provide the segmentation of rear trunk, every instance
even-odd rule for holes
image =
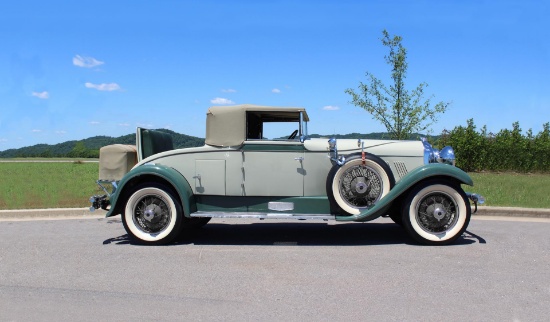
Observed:
[[[137,162],[137,153],[136,146],[119,144],[115,144],[100,148],[99,173],[99,180],[111,182],[121,180],[123,176],[133,168]]]

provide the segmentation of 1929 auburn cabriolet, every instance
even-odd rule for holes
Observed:
[[[387,215],[403,227],[417,242],[435,245],[451,243],[463,233],[469,224],[471,213],[470,200],[476,206],[484,200],[480,196],[462,191],[461,184],[474,185],[470,176],[455,166],[454,151],[449,146],[437,151],[426,141],[359,140],[312,139],[307,136],[308,116],[304,108],[285,108],[248,105],[211,107],[207,112],[205,145],[197,148],[173,149],[171,136],[167,133],[137,128],[137,146],[113,145],[100,149],[100,176],[97,182],[107,194],[91,197],[92,210],[100,208],[107,210],[107,217],[121,214],[124,227],[131,239],[144,244],[163,244],[171,242],[185,228],[196,228],[204,225],[212,218],[239,218],[330,219],[340,221],[368,221]],[[289,137],[281,139],[268,139],[270,130],[278,126],[289,128]]]

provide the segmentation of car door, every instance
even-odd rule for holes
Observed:
[[[242,147],[243,163],[243,195],[250,196],[304,196],[303,186],[306,173],[303,162],[304,158],[304,145],[300,142],[289,142],[263,141],[261,142],[245,142]]]

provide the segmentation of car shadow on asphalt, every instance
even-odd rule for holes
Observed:
[[[326,223],[261,223],[235,224],[211,223],[198,230],[184,230],[176,240],[170,245],[174,246],[181,245],[229,245],[294,246],[332,246],[385,245],[405,244],[415,246],[421,246],[415,241],[409,237],[403,228],[396,224],[390,223],[351,223],[335,225],[330,225]],[[470,245],[475,243],[486,244],[485,239],[467,231],[450,246]],[[121,245],[136,244],[126,235],[104,240],[103,244],[114,244]]]

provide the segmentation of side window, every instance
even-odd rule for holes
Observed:
[[[299,122],[263,122],[263,129],[264,127],[263,133],[264,139],[271,140],[287,140],[295,131],[299,131],[300,125],[299,127]],[[295,133],[293,138],[299,137],[299,133]]]
[[[300,113],[294,112],[280,112],[276,111],[270,112],[256,112],[252,111],[247,113],[246,132],[246,140],[278,140],[282,141],[287,140],[293,140],[299,138],[301,134],[300,119]]]
[[[262,139],[262,123],[261,118],[259,115],[251,113],[247,113],[247,135],[246,139],[249,140],[258,140]]]

